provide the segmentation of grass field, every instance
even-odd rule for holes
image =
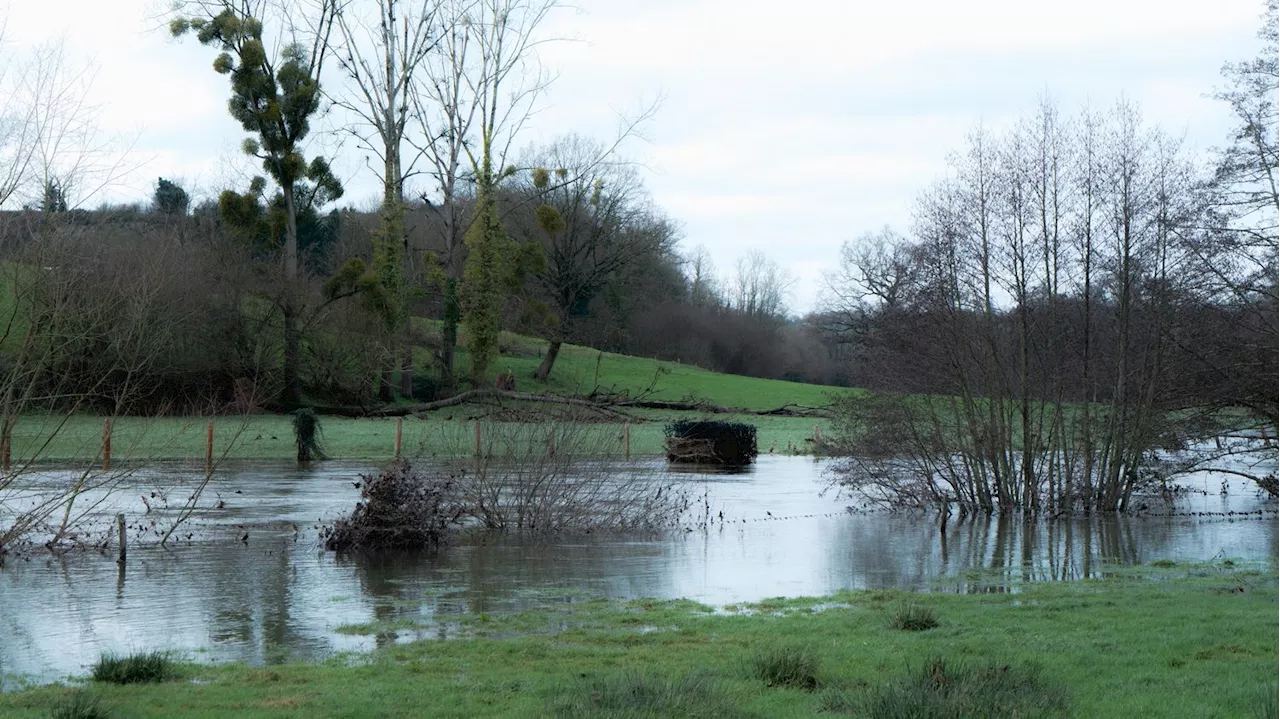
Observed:
[[[700,399],[717,405],[753,409],[772,409],[788,403],[812,407],[828,403],[828,394],[851,390],[798,383],[721,374],[686,365],[602,352],[579,346],[564,345],[549,383],[536,383],[532,378],[547,342],[504,332],[502,345],[504,353],[495,363],[493,372],[511,370],[517,375],[520,391],[571,396],[586,394],[594,388],[664,400]],[[112,457],[120,460],[203,459],[207,417],[121,418],[112,421]],[[13,433],[14,458],[37,458],[41,461],[93,460],[101,449],[104,418],[86,415],[69,417],[31,415],[20,419]],[[290,416],[260,414],[246,417],[215,417],[215,455],[239,459],[292,459],[295,454]],[[403,441],[405,454],[436,455],[468,451],[472,422],[493,408],[464,405],[431,412],[426,418],[406,418]],[[394,452],[395,419],[322,418],[322,429],[328,455],[335,459],[389,459]],[[750,422],[758,427],[760,451],[809,453],[815,425],[827,430],[826,420],[797,417],[742,415],[712,415],[716,419]],[[701,417],[699,413],[635,410],[631,451],[639,456],[662,453],[663,424],[674,419]],[[465,350],[458,351],[458,376],[465,376],[470,366]],[[620,452],[621,446],[601,448],[602,452]],[[422,367],[429,365],[425,353],[417,359]],[[614,434],[621,438],[621,423]]]
[[[124,418],[112,422],[112,461],[204,460],[208,418]],[[40,461],[92,461],[100,454],[105,418],[92,416],[58,417],[25,416],[18,422],[13,435],[14,462],[35,457]],[[254,415],[247,417],[215,417],[215,457],[233,459],[293,459],[296,453],[290,416]],[[462,406],[435,412],[425,419],[405,418],[401,451],[408,457],[457,455],[472,452],[473,415],[480,414],[482,408]],[[394,454],[396,420],[388,418],[370,419],[322,417],[321,424],[325,450],[331,459],[390,459]],[[739,415],[714,415],[716,419],[743,421],[757,425],[760,452],[811,454],[815,425],[827,429],[825,420],[799,417]],[[638,410],[631,432],[632,455],[661,455],[664,423],[674,418],[698,414]],[[621,454],[623,427],[619,424],[598,427],[605,441],[600,447],[600,454]]]
[[[46,686],[0,696],[0,716],[44,718],[55,705],[91,694],[118,717],[542,717],[796,717],[868,715],[865,707],[878,701],[874,716],[1276,717],[1277,603],[1275,567],[1160,566],[1116,570],[1107,579],[1021,586],[1017,593],[916,594],[894,591],[845,592],[829,598],[774,600],[717,613],[689,601],[593,601],[507,616],[462,617],[467,639],[395,645],[368,655],[337,656],[321,664],[293,663],[270,667],[183,665],[178,679],[158,684]],[[892,629],[892,618],[910,605],[937,618],[938,626],[925,632]],[[960,707],[954,714],[913,713],[921,705]],[[974,670],[980,681],[964,682],[964,666]],[[375,626],[351,631],[383,631]]]

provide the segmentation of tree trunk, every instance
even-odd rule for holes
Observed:
[[[393,402],[395,398],[394,389],[394,378],[395,372],[394,368],[396,363],[394,356],[389,362],[389,367],[383,369],[379,374],[379,386],[378,395],[379,401],[386,402]]]
[[[300,344],[300,332],[297,311],[293,303],[293,298],[289,296],[283,304],[282,310],[284,323],[283,384],[281,399],[282,404],[287,408],[294,408],[301,404],[301,394],[299,374]]]
[[[287,407],[294,407],[301,403],[299,371],[300,353],[300,332],[296,302],[297,284],[299,275],[298,258],[298,239],[295,204],[292,185],[286,183],[281,187],[285,205],[286,217],[285,240],[283,255],[286,295],[282,304],[284,337],[282,403]]]
[[[458,327],[460,320],[460,306],[459,302],[457,280],[451,277],[446,282],[442,323],[442,336],[440,349],[438,355],[440,367],[440,381],[451,387],[454,382],[454,364],[455,352],[458,336]]]
[[[400,371],[400,392],[403,397],[413,397],[413,383],[415,370],[413,360],[413,344],[409,332],[408,324],[406,322],[405,335],[405,344]]]
[[[558,340],[552,340],[549,345],[548,350],[543,360],[534,375],[536,380],[545,382],[553,368],[555,362],[558,356],[562,343]]]

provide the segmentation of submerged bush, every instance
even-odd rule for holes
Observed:
[[[322,533],[326,548],[332,550],[367,549],[375,550],[433,548],[445,542],[466,513],[458,497],[458,483],[453,474],[443,471],[424,473],[415,471],[407,460],[399,459],[377,475],[361,475],[361,498],[350,516],[336,521]]]
[[[566,689],[548,715],[560,717],[632,717],[638,719],[666,719],[670,717],[730,719],[749,716],[735,706],[734,702],[718,684],[700,676],[688,676],[669,678],[654,675],[625,674]]]
[[[105,706],[97,694],[86,691],[76,691],[57,702],[51,709],[49,715],[49,719],[109,719],[113,714]]]
[[[758,455],[756,426],[743,423],[715,421],[680,420],[666,425],[664,429],[667,457],[670,462],[692,462],[731,465],[745,465],[751,463]]]
[[[888,719],[959,719],[967,717],[984,717],[990,719],[1012,719],[1024,717],[1059,717],[1068,715],[1069,704],[1065,692],[1059,687],[1043,679],[1037,667],[1020,668],[1003,665],[972,667],[935,658],[928,661],[914,674],[898,681],[860,693],[832,692],[823,698],[824,711]]]
[[[794,688],[810,691],[816,689],[819,683],[817,678],[818,660],[809,650],[792,647],[784,647],[767,650],[757,653],[752,662],[752,671],[755,677],[771,687]]]
[[[924,631],[933,629],[939,626],[939,622],[931,609],[914,604],[910,604],[897,610],[890,619],[890,628],[907,631]]]
[[[615,428],[569,423],[518,424],[492,423],[482,426],[481,457],[454,463],[462,499],[468,513],[484,529],[527,534],[560,534],[598,531],[657,532],[677,526],[690,505],[688,494],[663,483],[653,467],[638,466],[610,453],[622,450]]]
[[[170,652],[162,651],[153,651],[130,654],[122,656],[110,653],[103,654],[92,668],[92,681],[103,682],[118,684],[151,683],[162,682],[175,678],[178,674],[175,660]]]

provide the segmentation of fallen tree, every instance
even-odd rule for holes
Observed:
[[[361,407],[339,406],[316,407],[315,412],[319,414],[353,417],[398,417],[416,415],[473,402],[492,400],[506,400],[574,406],[614,414],[621,418],[631,419],[623,410],[628,409],[653,409],[700,412],[714,414],[736,414],[769,416],[830,417],[830,411],[825,407],[812,407],[788,403],[775,408],[763,410],[716,405],[702,400],[671,401],[642,399],[615,399],[603,401],[573,397],[484,388],[465,391],[448,398],[428,402],[386,407]]]

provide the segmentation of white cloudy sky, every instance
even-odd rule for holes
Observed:
[[[791,303],[798,312],[809,309],[842,241],[887,224],[906,228],[914,195],[941,172],[944,158],[978,122],[997,129],[1031,110],[1044,92],[1066,107],[1110,103],[1122,93],[1142,104],[1145,117],[1202,149],[1221,141],[1230,125],[1224,106],[1203,96],[1218,83],[1222,62],[1254,55],[1261,0],[967,0],[766,2],[758,0],[580,0],[576,9],[561,10],[547,33],[576,40],[546,46],[542,60],[558,75],[521,144],[543,142],[566,130],[608,138],[617,115],[663,96],[661,110],[624,152],[646,166],[646,181],[658,204],[682,224],[685,247],[704,244],[724,271],[745,251],[758,249],[790,269],[798,279]],[[242,134],[225,110],[226,80],[210,71],[211,50],[169,40],[154,16],[157,0],[0,0],[0,16],[6,16],[4,57],[61,36],[72,59],[99,64],[93,90],[103,129],[132,138],[132,162],[139,168],[108,200],[144,200],[157,176],[176,177],[208,193],[228,180]],[[349,200],[369,204],[375,195],[375,181],[352,155],[338,163],[347,180]]]

